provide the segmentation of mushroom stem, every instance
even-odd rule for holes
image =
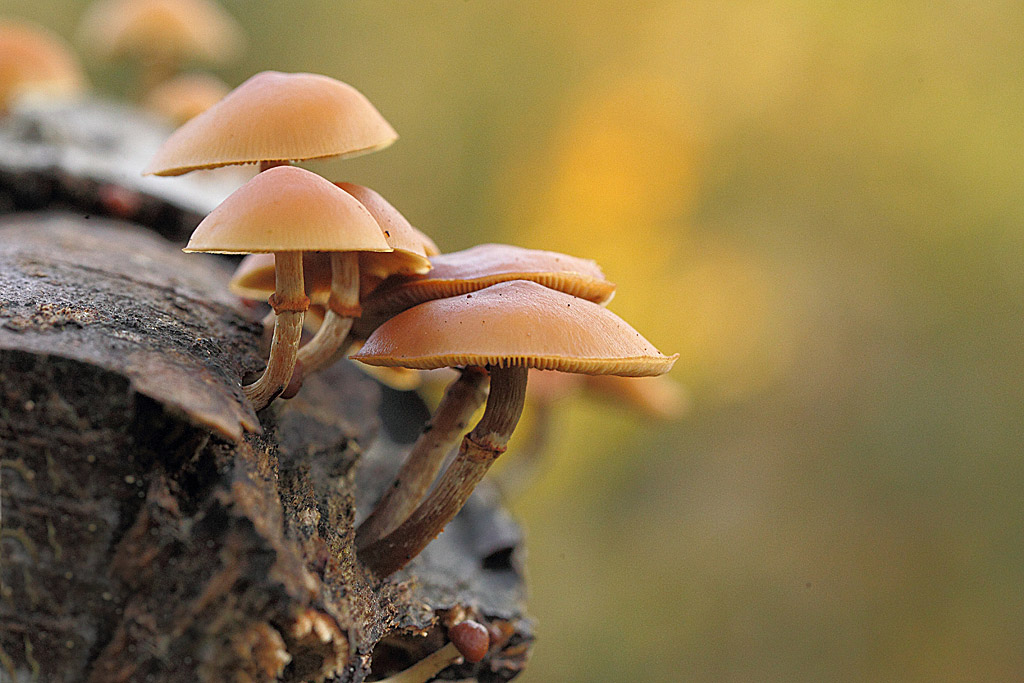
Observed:
[[[359,551],[359,558],[379,577],[385,577],[402,568],[436,537],[463,506],[476,486],[494,461],[503,452],[522,412],[528,375],[525,367],[490,367],[490,390],[484,414],[479,423],[463,440],[457,456],[441,477],[436,487],[408,518],[391,533]]]
[[[345,341],[351,328],[353,319],[359,315],[359,265],[357,252],[331,252],[332,283],[330,297],[324,321],[312,339],[300,349],[299,354],[305,373],[309,374],[332,363],[339,355],[343,355],[346,348]]]
[[[375,683],[424,683],[430,680],[445,668],[462,661],[462,656],[455,644],[450,643],[432,653],[409,668],[393,676],[378,681]]]
[[[426,493],[443,465],[446,456],[465,429],[469,420],[486,398],[488,374],[481,368],[472,366],[463,369],[460,377],[449,385],[443,398],[395,477],[373,510],[356,530],[356,548],[362,548],[378,540],[395,529],[413,510]]]
[[[275,252],[275,275],[276,289],[269,301],[277,315],[267,366],[262,376],[255,382],[244,387],[245,394],[257,411],[262,409],[284,390],[291,378],[297,357],[301,337],[304,312],[309,308],[309,299],[305,296],[302,268],[302,252]]]

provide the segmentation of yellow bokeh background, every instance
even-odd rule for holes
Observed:
[[[376,155],[310,165],[327,176],[374,186],[447,251],[499,240],[595,258],[619,287],[611,306],[666,353],[681,353],[671,378],[686,390],[690,410],[679,422],[650,421],[621,405],[580,396],[555,403],[546,457],[511,504],[528,531],[527,569],[538,642],[523,681],[1009,681],[1024,678],[1024,495],[1024,191],[1024,15],[1013,1],[812,4],[798,0],[585,2],[434,0],[419,2],[224,0],[252,39],[244,60],[217,72],[234,85],[257,70],[318,71],[353,83],[369,97],[402,135],[396,145]],[[71,38],[85,2],[78,0],[3,0],[0,11],[34,19]],[[132,70],[88,61],[100,92],[121,97],[132,90]],[[517,468],[513,448],[503,468]]]

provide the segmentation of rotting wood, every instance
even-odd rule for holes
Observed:
[[[139,227],[67,214],[0,215],[0,653],[0,680],[82,681],[363,680],[370,672],[379,677],[400,669],[443,644],[443,628],[467,615],[488,624],[500,643],[483,662],[453,670],[452,677],[507,681],[524,667],[532,635],[523,613],[518,531],[494,500],[480,494],[418,561],[390,580],[379,582],[359,565],[353,549],[355,502],[368,506],[397,469],[406,448],[380,427],[381,388],[346,362],[309,379],[297,399],[276,403],[258,416],[262,434],[245,430],[258,424],[240,396],[240,379],[262,363],[257,354],[260,327],[240,317],[223,288],[226,276],[218,259],[182,255],[175,246]],[[387,401],[388,423],[421,417],[401,401]]]

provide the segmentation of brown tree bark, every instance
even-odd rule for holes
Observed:
[[[72,201],[73,213],[0,214],[0,681],[359,681],[399,671],[445,643],[444,628],[468,616],[488,624],[496,641],[484,662],[447,670],[442,677],[508,681],[523,669],[532,637],[524,613],[519,530],[485,489],[418,560],[396,576],[380,581],[358,563],[353,546],[356,503],[369,507],[396,470],[424,414],[416,400],[381,388],[346,361],[307,381],[297,399],[276,402],[257,417],[242,397],[240,382],[247,373],[260,369],[259,325],[243,318],[226,292],[226,271],[219,258],[180,254],[178,246],[137,225],[86,216]],[[11,181],[23,182],[25,175],[0,168],[0,198]]]

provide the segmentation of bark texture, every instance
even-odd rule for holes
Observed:
[[[241,393],[244,376],[263,367],[257,350],[262,326],[243,317],[225,291],[227,273],[218,258],[180,254],[178,246],[136,225],[92,218],[77,213],[0,215],[0,681],[360,681],[399,671],[445,643],[444,628],[469,615],[489,625],[495,643],[484,662],[445,671],[441,677],[507,681],[523,669],[532,637],[523,612],[519,530],[485,488],[427,551],[397,576],[381,582],[358,563],[353,545],[356,503],[369,507],[395,472],[419,426],[424,409],[407,395],[385,390],[346,362],[307,380],[299,396],[254,415]]]

